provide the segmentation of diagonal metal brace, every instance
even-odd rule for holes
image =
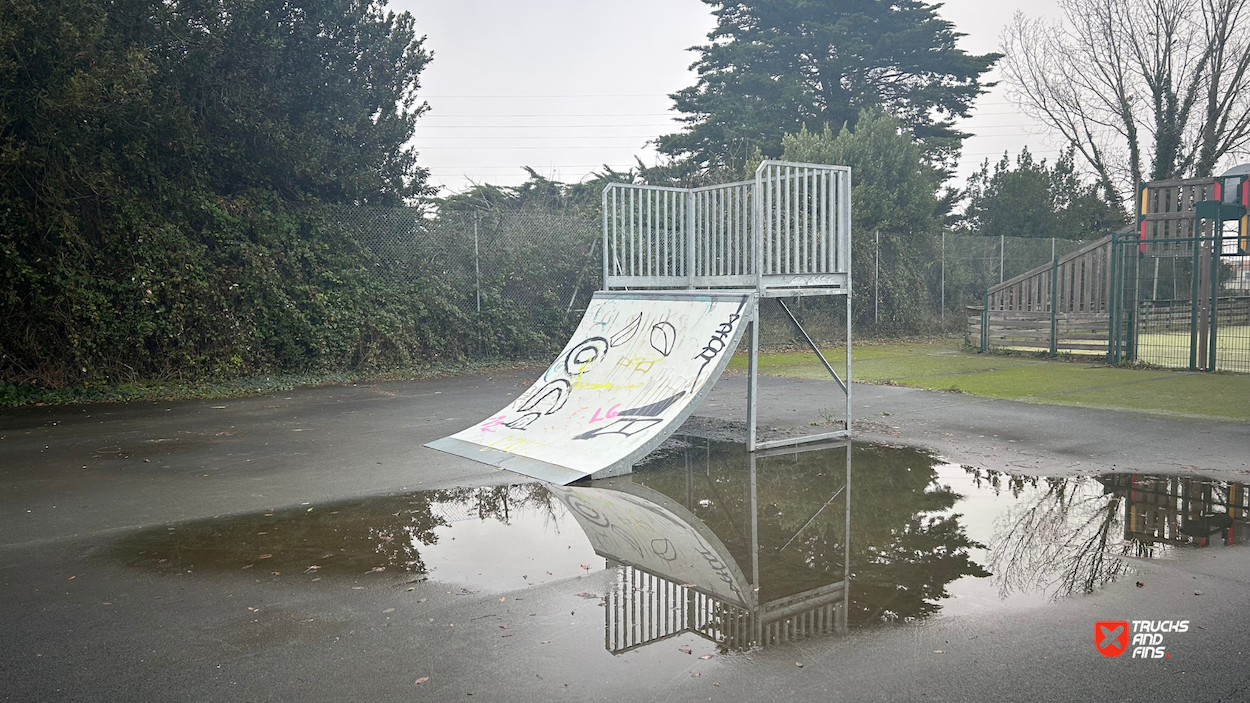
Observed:
[[[847,387],[845,383],[839,376],[823,355],[817,346],[803,328],[797,319],[786,306],[781,298],[776,298],[777,302],[793,324],[801,334],[818,357],[824,366],[845,393],[847,392]]]

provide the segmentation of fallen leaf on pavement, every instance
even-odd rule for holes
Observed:
[[[428,681],[430,677],[422,677],[417,679],[415,683],[418,684],[422,684]]]

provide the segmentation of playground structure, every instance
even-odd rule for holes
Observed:
[[[1250,528],[1250,504],[1244,483],[1215,481],[1194,476],[1143,476],[1134,473],[1102,477],[1106,490],[1124,497],[1123,514],[1124,538],[1149,546],[1154,544],[1205,546],[1215,541],[1226,545],[1245,544]]]
[[[744,333],[749,339],[746,448],[753,451],[851,436],[851,176],[849,167],[767,161],[758,166],[753,180],[691,189],[611,183],[603,192],[603,290],[596,293],[571,341],[534,385],[489,419],[428,446],[562,485],[588,476],[599,478],[625,473],[672,434],[702,401],[724,369]],[[842,429],[804,437],[759,442],[757,437],[760,304],[773,298],[806,340],[846,396]],[[845,368],[840,376],[783,302],[786,296],[844,296],[846,305]]]
[[[1188,370],[1250,372],[1250,224],[1250,168],[1239,167],[1214,178],[1162,181],[1140,184],[1137,197],[1137,228],[1112,234],[1078,250],[988,289],[983,307],[970,307],[967,341],[985,351],[991,347],[1104,355],[1109,364],[1128,361]]]

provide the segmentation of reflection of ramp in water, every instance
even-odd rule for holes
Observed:
[[[497,414],[463,431],[429,443],[430,447],[559,484],[566,484],[593,474],[607,475],[625,471],[666,439],[697,408],[721,374],[753,312],[753,292],[725,293],[670,291],[659,293],[620,292],[596,293],[569,344],[533,386]]]
[[[687,632],[693,633],[730,649],[747,649],[756,645],[765,647],[815,636],[845,631],[847,607],[845,582],[842,581],[766,604],[760,609],[746,609],[710,596],[690,586],[623,564],[618,569],[616,582],[608,597],[605,618],[605,647],[614,654],[619,654]]]
[[[617,566],[616,582],[605,600],[605,647],[615,655],[689,632],[731,649],[766,646],[845,630],[848,607],[848,573],[844,570],[842,580],[760,603],[758,576],[754,587],[721,539],[703,521],[671,497],[634,482],[631,477],[620,477],[585,485],[548,488],[568,508],[587,536],[596,553]],[[752,560],[758,559],[759,549],[752,526]],[[754,455],[750,457],[752,497],[755,491]],[[847,483],[839,493],[849,487],[850,469],[848,446]],[[759,573],[758,564],[750,564],[752,573]],[[849,511],[849,490],[845,497]]]

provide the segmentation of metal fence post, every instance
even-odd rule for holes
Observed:
[[[986,353],[988,350],[989,326],[989,294],[987,289],[984,297],[981,320],[981,353]]]
[[[1057,350],[1057,292],[1058,270],[1058,257],[1052,253],[1051,290],[1051,301],[1050,306],[1051,310],[1050,343],[1050,356],[1055,357]],[[1052,248],[1053,246],[1053,237],[1052,239]]]
[[[1197,370],[1198,326],[1198,303],[1199,287],[1198,283],[1200,263],[1200,229],[1201,221],[1195,210],[1193,230],[1193,262],[1191,272],[1191,310],[1190,333],[1190,355],[1189,370]]]
[[[946,231],[943,230],[941,236],[941,262],[940,303],[941,307],[940,314],[940,318],[944,321],[945,305],[945,261],[946,239]]]
[[[1124,291],[1120,287],[1120,259],[1124,257],[1120,253],[1120,234],[1111,233],[1111,298],[1108,302],[1109,323],[1111,327],[1108,331],[1108,364],[1120,364],[1120,309],[1124,302]]]
[[[880,236],[879,230],[875,232],[875,253],[874,276],[874,332],[879,323],[879,274],[880,252]]]
[[[1217,208],[1217,218],[1213,225],[1212,251],[1210,273],[1210,304],[1208,350],[1207,372],[1212,372],[1216,371],[1217,357],[1217,330],[1218,308],[1219,274],[1219,266],[1222,253],[1223,220],[1221,210]]]
[[[474,243],[475,273],[476,305],[477,314],[481,314],[481,284],[480,267],[479,236],[478,227],[479,213],[474,211],[473,227]]]
[[[1000,235],[1000,283],[1004,282],[1005,272],[1005,235]]]

